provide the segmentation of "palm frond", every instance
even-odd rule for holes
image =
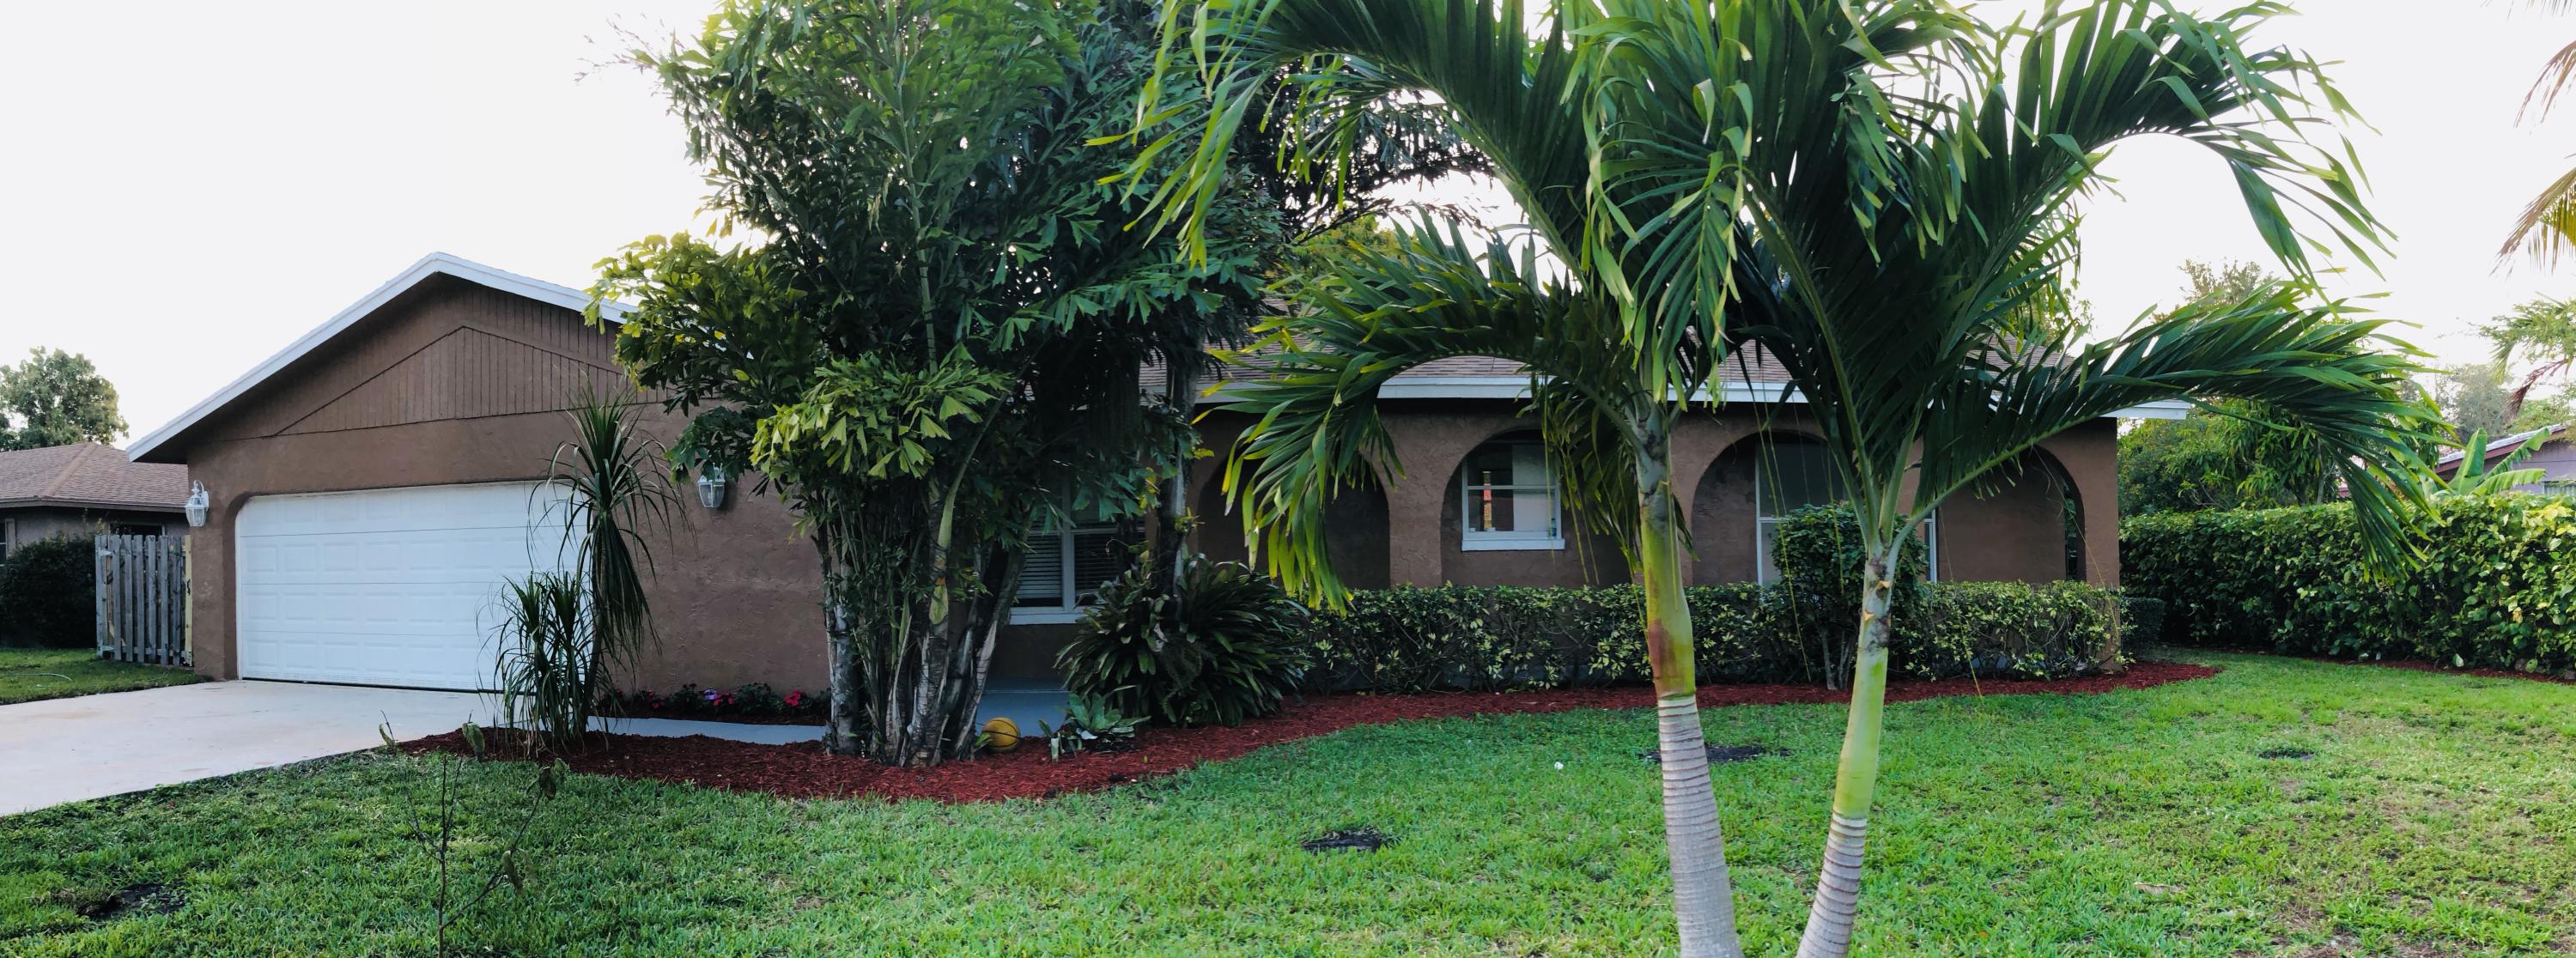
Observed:
[[[2295,431],[2331,463],[2352,500],[2382,569],[2405,559],[2406,501],[2419,497],[2410,478],[2427,470],[2408,438],[2426,438],[2440,426],[2428,405],[2404,398],[2399,388],[2418,371],[2421,352],[2385,334],[2386,321],[2349,318],[2349,304],[2301,305],[2302,284],[2271,285],[2242,300],[2198,301],[2117,337],[2060,355],[2064,341],[1994,349],[1956,370],[1925,415],[1919,485],[1910,509],[1922,514],[2064,429],[2143,403],[2182,398],[2217,410],[2220,399],[2247,401],[2226,411],[2255,410],[2266,427]]]
[[[1274,319],[1256,331],[1264,338],[1237,361],[1258,367],[1261,375],[1227,385],[1220,409],[1258,417],[1228,458],[1222,488],[1240,504],[1244,529],[1268,554],[1269,570],[1303,598],[1336,603],[1344,591],[1327,558],[1321,519],[1324,505],[1341,491],[1384,483],[1403,468],[1375,402],[1378,389],[1407,369],[1442,358],[1476,355],[1515,359],[1531,369],[1538,399],[1580,395],[1597,404],[1628,401],[1617,354],[1595,339],[1600,302],[1546,278],[1531,248],[1491,237],[1479,246],[1457,229],[1428,223],[1399,231],[1391,251],[1358,251],[1309,292],[1304,315]]]
[[[2576,169],[2570,169],[2532,199],[2518,215],[2508,237],[2498,251],[2499,262],[2506,261],[2517,255],[2526,255],[2544,268],[2553,267],[2576,246]]]
[[[1184,245],[1196,255],[1204,251],[1201,221],[1223,187],[1233,141],[1246,123],[1287,123],[1320,135],[1287,138],[1295,161],[1340,180],[1349,170],[1318,149],[1345,143],[1389,93],[1400,89],[1430,95],[1448,107],[1466,141],[1486,158],[1541,233],[1557,244],[1582,234],[1580,199],[1589,172],[1578,115],[1563,99],[1574,61],[1559,25],[1534,34],[1522,0],[1421,0],[1394,4],[1359,0],[1256,0],[1242,3],[1172,3],[1164,9],[1163,43],[1139,103],[1135,137],[1144,142],[1132,175],[1143,176],[1158,155],[1177,148],[1190,154],[1171,179],[1138,185],[1150,189],[1164,228],[1178,223]],[[1279,71],[1291,71],[1300,91],[1284,116],[1254,116],[1274,103],[1263,91]]]

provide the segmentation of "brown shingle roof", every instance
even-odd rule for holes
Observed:
[[[1487,356],[1460,356],[1441,359],[1406,369],[1393,377],[1394,381],[1438,377],[1519,377],[1525,375],[1525,367],[1517,361]],[[1782,383],[1790,380],[1787,372],[1760,347],[1748,347],[1726,357],[1715,379],[1721,382],[1746,383]],[[1202,381],[1202,386],[1215,382],[1263,378],[1264,372],[1258,365],[1260,356],[1278,351],[1275,346],[1254,349],[1249,357],[1256,366],[1226,365]],[[1140,376],[1140,383],[1148,392],[1159,392],[1163,385],[1162,363],[1158,359],[1148,362]]]
[[[191,489],[185,464],[148,464],[132,462],[125,453],[105,444],[85,443],[0,453],[0,506],[54,503],[174,511],[181,509]]]

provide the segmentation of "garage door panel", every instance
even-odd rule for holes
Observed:
[[[561,568],[565,554],[556,489],[534,499],[535,484],[420,487],[322,495],[263,497],[248,502],[236,522],[238,636],[243,675],[247,677],[468,689],[491,685],[504,583],[535,571]]]

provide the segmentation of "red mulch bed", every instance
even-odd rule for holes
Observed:
[[[1087,752],[1050,762],[1041,743],[1031,742],[1016,751],[922,769],[897,768],[825,753],[819,743],[760,745],[704,737],[605,736],[605,746],[566,760],[574,771],[802,798],[880,797],[886,799],[926,798],[950,802],[994,801],[1096,791],[1239,756],[1265,746],[1369,724],[1487,714],[1532,713],[1587,709],[1639,709],[1652,706],[1652,691],[1641,686],[1496,693],[1433,693],[1410,695],[1329,695],[1290,702],[1281,714],[1233,728],[1145,728],[1131,751]],[[1891,682],[1886,698],[1893,703],[1969,694],[2092,694],[2207,677],[2219,670],[2189,663],[2140,662],[2123,674],[2054,681],[2022,680]],[[1698,693],[1701,706],[1847,702],[1845,693],[1804,685],[1708,685]],[[452,732],[406,743],[409,751],[465,752],[460,734]]]

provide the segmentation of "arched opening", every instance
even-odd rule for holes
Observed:
[[[1946,575],[1963,580],[2042,582],[2084,578],[2087,563],[2082,503],[2068,472],[2046,451],[2035,450],[1995,471],[1983,492],[1954,496],[1942,509],[1949,518],[1949,549],[1941,558]]]
[[[1775,581],[1779,575],[1772,552],[1779,522],[1802,508],[1847,503],[1851,496],[1823,441],[1813,436],[1781,429],[1749,435],[1726,448],[1701,476],[1692,501],[1691,528],[1697,557],[1693,577],[1696,585]],[[1942,559],[1944,510],[1936,510],[1917,530],[1929,547],[1929,578],[1937,580],[1951,576]]]
[[[1328,559],[1345,586],[1354,589],[1382,589],[1389,586],[1388,511],[1385,495],[1380,488],[1346,490],[1328,502],[1324,519]],[[1197,524],[1193,537],[1195,548],[1209,559],[1246,562],[1250,551],[1239,514],[1230,510],[1220,476],[1210,476],[1193,502]]]
[[[1845,501],[1850,497],[1821,441],[1806,434],[1776,430],[1752,434],[1730,445],[1706,468],[1695,487],[1690,524],[1696,556],[1692,578],[1697,585],[1770,581],[1778,576],[1771,557],[1771,543],[1778,520],[1803,507]]]
[[[1521,429],[1495,434],[1470,450],[1451,473],[1444,493],[1440,528],[1444,578],[1458,585],[1598,586],[1626,581],[1629,572],[1615,541],[1588,533],[1568,508],[1564,490],[1537,431]]]

